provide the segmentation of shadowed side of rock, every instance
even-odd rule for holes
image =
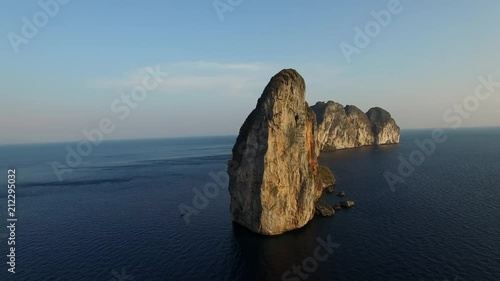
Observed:
[[[368,118],[372,124],[372,131],[374,135],[375,139],[375,144],[394,144],[399,143],[400,137],[400,129],[393,118],[392,118],[390,113],[383,109],[379,107],[374,107],[369,110],[366,114]]]

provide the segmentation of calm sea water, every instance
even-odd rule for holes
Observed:
[[[276,237],[265,237],[253,234],[231,222],[227,187],[214,188],[220,180],[223,185],[226,166],[235,137],[225,137],[103,142],[73,172],[65,174],[62,183],[57,179],[49,163],[54,161],[65,162],[66,144],[0,146],[0,182],[3,187],[0,193],[0,233],[6,233],[6,175],[8,166],[17,169],[16,275],[7,274],[5,235],[0,237],[0,280],[175,280],[282,280],[283,273],[298,265],[303,275],[289,274],[288,280],[416,280],[500,280],[500,129],[475,129],[448,132],[449,141],[438,145],[435,152],[393,191],[382,176],[385,171],[397,172],[400,156],[406,157],[417,148],[413,140],[429,138],[431,131],[403,131],[401,145],[362,148],[321,154],[320,162],[334,170],[338,179],[337,190],[345,190],[348,198],[357,201],[355,208],[340,211],[333,218],[316,218],[302,229]],[[328,238],[339,245],[327,259],[316,263],[316,267],[310,274],[302,268],[304,260],[314,256],[318,238]],[[211,190],[214,194],[197,214],[189,217],[189,225],[180,214],[179,205],[193,206],[194,189],[202,191],[207,183],[214,183]],[[332,203],[337,202],[338,198],[331,194],[326,197]]]

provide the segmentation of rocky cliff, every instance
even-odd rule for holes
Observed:
[[[318,129],[318,142],[321,150],[331,150],[351,148],[369,145],[390,144],[399,143],[400,130],[395,121],[388,112],[378,107],[370,109],[366,114],[356,107],[349,105],[345,107],[338,103],[331,101],[325,102],[319,102],[311,107],[316,114]]]
[[[256,107],[247,118],[241,128],[232,152],[232,159],[228,162],[229,188],[231,199],[230,208],[234,221],[255,232],[267,235],[275,235],[302,227],[314,217],[315,203],[321,195],[323,188],[327,185],[319,179],[317,132],[316,116],[305,101],[305,80],[294,70],[288,69],[280,72],[272,78],[259,99]]]
[[[395,121],[391,116],[390,113],[383,109],[378,107],[375,107],[370,109],[367,113],[368,118],[372,124],[372,131],[374,134],[375,140],[375,144],[379,145],[382,144],[394,144],[399,143],[400,137],[400,129],[397,125]]]

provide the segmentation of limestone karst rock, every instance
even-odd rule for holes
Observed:
[[[400,137],[400,129],[397,125],[395,121],[391,116],[389,112],[379,107],[375,107],[370,109],[367,113],[368,118],[372,124],[372,131],[374,134],[375,140],[375,144],[392,144],[399,143]]]
[[[320,199],[316,202],[315,207],[315,213],[316,215],[326,217],[335,215],[335,213],[336,213],[334,209],[328,202],[323,199]]]
[[[379,108],[373,108],[366,114],[354,106],[343,106],[334,102],[318,103],[310,108],[305,100],[306,87],[304,79],[294,69],[285,69],[274,76],[264,90],[255,108],[246,119],[241,128],[232,151],[232,159],[228,162],[229,188],[231,199],[230,208],[234,222],[242,225],[255,232],[266,235],[276,235],[302,227],[312,219],[316,211],[320,214],[330,214],[333,209],[319,200],[325,188],[333,192],[336,179],[328,168],[318,166],[317,158],[321,150],[339,149],[378,144],[399,142],[399,128],[387,112]]]
[[[319,182],[323,189],[325,189],[329,191],[329,192],[333,192],[335,187],[336,181],[336,179],[334,175],[331,170],[327,167],[323,166],[319,166],[319,170],[318,175]]]
[[[232,159],[228,162],[229,188],[231,199],[230,208],[234,221],[255,232],[267,235],[275,235],[302,227],[314,217],[315,203],[322,194],[323,187],[318,178],[318,166],[317,157],[320,150],[317,146],[316,117],[305,101],[305,81],[295,70],[287,69],[280,72],[272,78],[259,99],[256,107],[247,118],[241,128],[232,152]]]
[[[340,104],[332,101],[327,102],[319,102],[311,107],[316,114],[318,129],[318,138],[319,146],[322,151],[329,150],[343,149],[369,145],[378,145],[399,143],[400,130],[395,121],[388,112],[378,107],[370,109],[365,115],[359,108],[349,105],[344,107]]]
[[[356,107],[351,105],[346,105],[345,109],[347,117],[347,125],[350,130],[354,131],[355,140],[354,147],[369,145],[373,144],[375,140],[373,134],[371,130],[371,125],[370,121],[366,115],[363,111]]]
[[[350,208],[354,206],[355,204],[355,202],[351,200],[347,201],[344,201],[340,202],[340,205],[344,208]]]

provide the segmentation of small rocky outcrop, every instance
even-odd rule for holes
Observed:
[[[355,205],[354,201],[344,201],[340,202],[340,205],[344,208],[350,208],[354,206]]]
[[[344,191],[341,191],[336,194],[336,195],[340,197],[344,197],[346,195]]]
[[[315,213],[316,215],[326,217],[335,215],[335,211],[329,203],[322,199],[319,199],[315,204]]]
[[[371,109],[365,114],[357,107],[350,105],[344,107],[340,104],[332,101],[325,102],[318,102],[310,108],[316,113],[318,129],[318,140],[320,149],[324,151],[351,148],[370,145],[392,144],[399,143],[399,137],[400,131],[395,121],[386,110],[376,107]]]
[[[329,193],[330,192],[333,192],[335,187],[336,181],[336,179],[334,175],[330,169],[324,166],[319,166],[319,174],[318,172],[319,178],[319,182],[323,189],[327,189]]]
[[[305,81],[295,70],[289,69],[280,72],[272,78],[259,99],[255,108],[247,118],[241,128],[232,152],[232,159],[228,162],[229,188],[231,199],[230,208],[234,222],[242,225],[255,232],[267,235],[275,235],[302,227],[312,219],[316,210],[315,204],[321,195],[324,188],[324,182],[320,182],[318,175],[318,157],[316,117],[305,101]]]

